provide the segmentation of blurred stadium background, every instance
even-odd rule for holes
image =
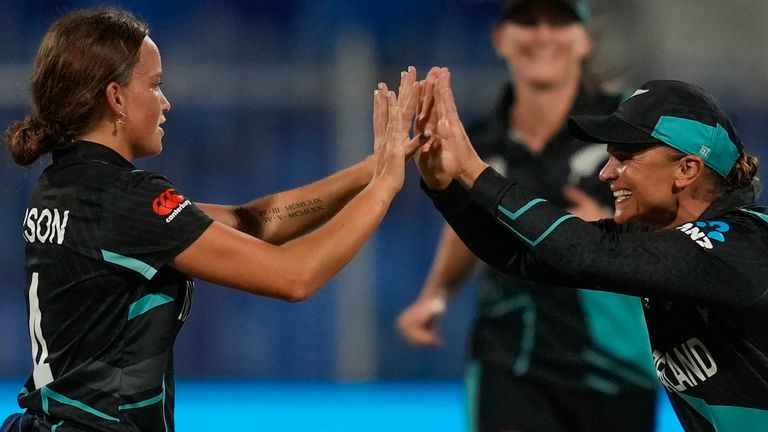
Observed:
[[[495,57],[488,37],[500,4],[498,0],[392,0],[384,2],[329,0],[244,1],[139,0],[110,3],[128,8],[149,22],[164,59],[164,92],[171,102],[162,156],[136,162],[139,167],[162,172],[193,200],[234,204],[310,182],[363,158],[371,149],[371,94],[378,80],[396,87],[400,70],[414,64],[422,76],[432,64],[451,67],[460,111],[466,123],[488,112],[507,74],[504,63]],[[416,170],[410,165],[405,186],[380,229],[355,261],[319,294],[303,304],[288,304],[199,283],[193,311],[176,345],[177,376],[181,379],[248,379],[313,382],[381,382],[418,380],[440,386],[447,381],[456,409],[461,405],[460,384],[464,360],[464,340],[473,307],[473,289],[465,290],[450,306],[444,323],[445,345],[436,351],[410,348],[395,334],[394,319],[415,296],[428,269],[442,220],[419,191]],[[616,90],[632,89],[653,78],[679,79],[697,83],[716,95],[729,113],[747,146],[767,163],[768,100],[768,3],[760,0],[707,1],[689,0],[593,1],[591,27],[598,45],[593,64]],[[30,371],[28,335],[24,302],[23,242],[19,234],[27,196],[48,158],[25,170],[14,165],[5,151],[0,152],[0,276],[0,376],[19,383]],[[22,118],[28,110],[31,61],[40,38],[52,20],[71,9],[107,4],[99,1],[0,0],[0,126]],[[427,395],[414,401],[430,413]],[[439,427],[418,427],[413,430],[447,430],[442,419]],[[184,405],[180,386],[179,407]]]

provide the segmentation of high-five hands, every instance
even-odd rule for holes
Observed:
[[[417,156],[417,165],[424,181],[430,189],[437,190],[446,188],[455,178],[471,187],[477,177],[488,165],[481,160],[470,143],[458,114],[450,85],[450,73],[447,68],[439,68],[433,67],[429,72],[426,79],[420,83],[422,97],[419,104],[417,123],[417,130],[420,134],[422,145]]]
[[[416,138],[410,139],[409,133],[418,103],[420,91],[420,87],[416,79],[416,69],[411,66],[407,72],[402,72],[398,95],[388,89],[385,83],[379,83],[378,88],[374,93],[373,121],[374,139],[374,152],[377,157],[377,162],[372,181],[385,181],[397,191],[402,187],[404,176],[404,164],[407,159],[412,156],[420,144]]]
[[[404,162],[418,151],[417,164],[422,177],[429,188],[437,190],[446,188],[455,178],[471,187],[477,177],[488,165],[481,160],[470,143],[459,117],[450,85],[450,71],[446,68],[433,67],[422,81],[416,81],[416,69],[412,66],[402,73],[397,96],[383,83],[379,83],[378,88],[374,93],[373,127],[374,131],[374,151],[378,161],[372,180],[385,180],[398,190],[402,187],[404,176]],[[409,134],[416,112],[415,137],[410,138]]]

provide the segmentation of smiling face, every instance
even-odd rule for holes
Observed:
[[[493,38],[497,54],[506,60],[516,80],[520,83],[536,86],[551,86],[580,76],[583,60],[591,53],[592,43],[583,26],[572,12],[557,1],[529,1],[508,20],[499,25],[494,31]]]
[[[162,139],[164,132],[160,125],[165,122],[164,113],[170,109],[170,104],[160,88],[162,73],[162,66],[159,50],[153,41],[147,36],[141,45],[139,60],[132,73],[129,84],[123,87],[121,94],[125,114],[124,135],[127,146],[133,158],[159,154],[162,149]]]
[[[673,149],[664,145],[652,144],[608,144],[609,159],[600,173],[600,180],[609,183],[615,199],[615,207],[614,220],[618,223],[637,222],[656,228],[668,226],[676,221],[679,206],[676,183],[681,155]]]

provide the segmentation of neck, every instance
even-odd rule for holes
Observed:
[[[116,134],[114,133],[115,129],[114,125],[111,123],[105,123],[107,124],[102,124],[90,131],[76,137],[76,139],[93,142],[110,148],[119,154],[128,161],[132,161],[136,158],[128,149],[128,147],[120,135],[120,131]]]
[[[511,124],[522,139],[524,144],[534,153],[542,151],[547,144],[558,132],[565,122],[579,91],[580,74],[564,82],[549,86],[539,86],[515,81],[515,101],[510,111],[510,120]]]
[[[710,195],[706,197],[693,197],[683,196],[679,199],[677,211],[672,221],[659,228],[673,228],[692,221],[698,220],[717,197]]]

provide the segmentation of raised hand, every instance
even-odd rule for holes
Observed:
[[[378,84],[378,89],[374,91],[373,110],[373,121],[374,143],[374,153],[378,153],[386,140],[387,126],[389,118],[387,95],[389,92],[388,88],[385,83],[382,82]]]
[[[375,133],[380,133],[382,129],[382,120],[386,111],[387,119],[384,139],[378,136],[374,139],[377,160],[372,182],[383,182],[393,188],[396,193],[402,186],[404,178],[404,167],[405,161],[404,144],[408,139],[409,126],[403,126],[404,120],[394,92],[378,90],[374,96],[374,127]]]
[[[445,72],[440,75],[434,85],[433,89],[437,111],[437,122],[435,139],[430,139],[421,149],[417,162],[421,175],[428,187],[432,189],[443,189],[448,186],[453,179],[459,179],[469,186],[473,185],[475,178],[488,166],[479,157],[472,146],[466,134],[458,114],[450,85],[450,72]]]
[[[415,132],[421,139],[422,144],[429,142],[436,130],[437,122],[437,114],[434,89],[436,83],[440,76],[448,73],[448,68],[432,67],[423,81],[419,81],[420,95],[419,104],[417,110],[417,114]]]
[[[411,128],[416,110],[417,110],[421,93],[421,88],[417,79],[417,74],[416,70],[413,66],[409,66],[407,71],[401,72],[401,80],[398,92],[397,104],[401,109],[401,114],[403,122],[402,127],[406,127],[406,136]],[[404,143],[406,160],[412,157],[421,144],[417,137],[415,137]]]

